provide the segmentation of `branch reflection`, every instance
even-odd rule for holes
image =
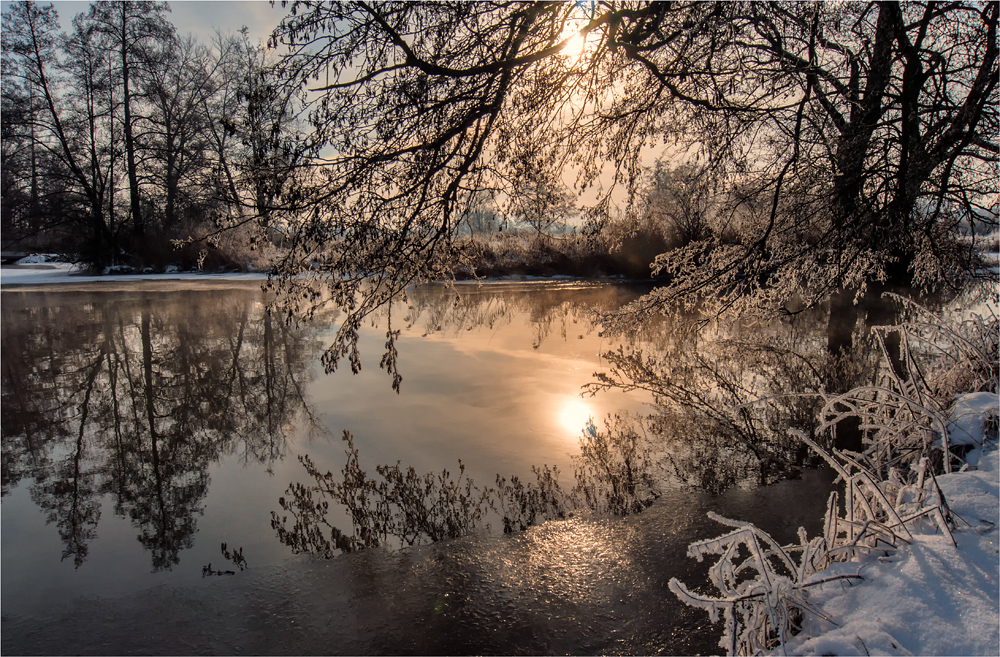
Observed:
[[[605,419],[602,427],[588,425],[580,438],[579,453],[573,457],[573,484],[561,486],[558,469],[534,466],[534,482],[497,474],[495,486],[480,486],[466,477],[460,461],[457,479],[447,471],[419,475],[412,466],[379,465],[371,475],[363,469],[351,433],[345,432],[347,463],[336,476],[306,456],[300,459],[308,476],[306,482],[291,483],[271,518],[278,540],[295,550],[330,557],[338,553],[383,546],[402,547],[456,537],[495,526],[507,533],[581,512],[622,515],[639,513],[670,488],[690,487],[717,493],[736,485],[758,486],[796,475],[803,466],[811,465],[807,451],[787,431],[796,428],[812,436],[821,393],[832,380],[860,380],[874,372],[873,350],[861,347],[850,355],[830,355],[826,347],[826,315],[804,312],[793,319],[766,323],[704,326],[658,318],[621,337],[617,347],[602,354],[604,368],[584,390],[593,395],[612,389],[650,392],[653,412],[641,416],[622,413]],[[512,293],[471,299],[441,292],[411,301],[411,315],[427,317],[428,332],[489,327],[525,312],[519,303],[538,303],[539,335],[587,316],[592,330],[601,330],[595,305],[559,305]],[[833,436],[813,437],[829,443]]]
[[[538,348],[549,338],[571,339],[600,329],[599,316],[615,311],[640,296],[649,286],[637,285],[611,285],[578,281],[540,285],[530,282],[510,282],[481,284],[459,282],[453,286],[428,284],[408,291],[406,323],[408,327],[422,327],[425,336],[440,333],[458,334],[476,329],[496,330],[523,316],[530,325],[534,335],[532,346]]]
[[[78,568],[87,558],[89,544],[97,535],[103,495],[111,496],[116,514],[131,519],[141,544],[150,552],[153,570],[167,569],[179,562],[179,551],[191,547],[209,484],[209,467],[227,454],[268,467],[286,454],[286,434],[301,417],[312,418],[303,390],[320,345],[308,330],[290,328],[266,314],[259,292],[225,292],[88,295],[88,303],[80,303],[79,294],[47,294],[44,306],[31,305],[22,295],[4,293],[2,349],[2,433],[3,495],[24,478],[30,480],[30,498],[44,511],[48,522],[56,525],[63,543],[63,559],[72,558]]]
[[[629,418],[608,418],[603,431],[590,425],[581,440],[581,454],[574,458],[574,486],[568,490],[560,486],[558,468],[546,466],[532,468],[536,481],[524,483],[517,477],[496,476],[496,487],[480,487],[464,474],[464,466],[459,460],[457,478],[448,471],[418,475],[412,466],[405,469],[398,464],[377,466],[374,478],[361,468],[359,454],[350,432],[344,431],[347,461],[339,475],[322,471],[307,455],[298,457],[312,481],[308,484],[293,482],[278,501],[281,512],[272,511],[272,526],[279,540],[297,553],[313,553],[329,559],[339,553],[381,547],[403,547],[456,538],[491,527],[490,519],[499,524],[507,534],[550,520],[563,519],[583,510],[593,513],[625,515],[642,511],[658,496],[655,483],[657,463],[650,457],[649,448]],[[330,515],[336,506],[344,509],[351,529],[341,529],[331,522]]]
[[[818,311],[803,313],[792,319],[763,322],[706,325],[680,321],[660,324],[657,335],[647,330],[645,342],[621,346],[602,354],[607,366],[586,389],[591,395],[610,390],[641,390],[651,393],[655,410],[643,421],[648,433],[656,438],[672,483],[717,493],[736,485],[762,486],[793,475],[812,457],[802,443],[790,436],[789,429],[801,430],[818,442],[829,444],[836,436],[815,436],[816,418],[822,403],[819,393],[830,388],[831,382],[854,384],[874,376],[876,361],[872,338],[858,336],[858,349],[848,354],[831,355],[825,345],[826,314]]]

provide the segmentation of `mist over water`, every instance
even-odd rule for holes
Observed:
[[[821,470],[759,490],[747,484],[718,494],[694,489],[669,477],[651,507],[626,519],[581,511],[504,537],[498,517],[487,516],[470,536],[399,550],[400,542],[323,561],[280,542],[270,519],[292,483],[310,481],[299,455],[337,477],[347,460],[341,431],[353,433],[360,468],[373,478],[378,464],[412,466],[417,474],[460,471],[479,488],[492,486],[497,475],[534,481],[532,466],[557,466],[562,487],[570,490],[584,424],[615,412],[651,413],[651,394],[612,390],[581,398],[580,389],[609,366],[600,355],[623,344],[651,348],[641,337],[603,338],[594,312],[614,310],[644,290],[623,285],[506,283],[415,288],[393,314],[404,319],[399,344],[402,391],[397,395],[379,365],[385,328],[373,325],[362,332],[363,372],[324,373],[318,359],[338,325],[335,311],[300,326],[287,326],[265,314],[265,298],[255,284],[166,290],[159,286],[3,293],[3,650],[14,653],[502,653],[690,653],[716,650],[702,613],[686,608],[666,589],[671,576],[695,583],[703,567],[685,556],[687,543],[719,532],[706,511],[752,521],[788,540],[798,525],[820,518],[831,478]],[[351,517],[332,504],[324,522],[350,533]],[[246,558],[247,570],[222,554],[222,543]]]

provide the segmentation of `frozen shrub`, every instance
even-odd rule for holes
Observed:
[[[945,321],[911,302],[905,302],[916,318],[879,331],[877,338],[884,357],[879,377],[872,385],[857,387],[841,395],[823,395],[820,431],[833,430],[846,419],[859,420],[866,446],[862,453],[824,449],[803,431],[792,429],[788,432],[821,456],[836,472],[844,491],[831,493],[822,535],[809,540],[800,528],[799,545],[781,547],[755,525],[709,516],[737,529],[723,536],[690,545],[689,554],[700,559],[709,554],[721,556],[710,572],[712,584],[723,594],[717,598],[693,592],[674,578],[669,587],[684,603],[707,610],[714,623],[724,614],[725,632],[721,645],[730,654],[760,654],[782,645],[803,613],[820,613],[809,606],[805,588],[829,581],[820,574],[834,561],[849,561],[876,551],[890,552],[912,541],[914,533],[939,531],[951,538],[956,521],[936,480],[936,471],[950,472],[957,457],[950,449],[949,435],[956,394],[979,391],[995,398],[998,361],[996,313],[989,309],[989,319],[976,315]],[[986,435],[996,415],[983,414],[977,434]],[[790,556],[797,551],[802,555],[797,565]]]
[[[750,523],[731,520],[710,512],[708,517],[735,529],[722,536],[689,545],[688,555],[701,561],[705,556],[719,555],[719,559],[709,570],[710,581],[721,593],[720,598],[693,592],[677,579],[672,577],[669,584],[671,591],[687,604],[707,611],[712,621],[717,623],[721,611],[724,621],[724,633],[719,645],[731,655],[755,655],[771,650],[779,645],[800,626],[803,613],[820,613],[809,605],[806,588],[845,576],[816,580],[813,576],[816,572],[814,557],[815,543],[807,543],[802,529],[799,533],[803,545],[782,547],[769,535]],[[797,550],[803,553],[798,564],[791,555]]]
[[[986,391],[997,392],[998,325],[995,313],[986,320],[978,314],[946,321],[915,303],[893,296],[903,303],[914,316],[912,320],[879,330],[875,335],[883,354],[883,365],[874,385],[856,387],[841,395],[825,396],[821,415],[820,431],[835,430],[840,423],[849,418],[860,420],[865,448],[862,458],[883,480],[889,478],[894,469],[898,475],[925,458],[937,469],[950,472],[960,456],[951,450],[948,417],[955,395],[964,392]]]
[[[718,597],[693,592],[675,578],[670,581],[671,591],[687,604],[707,611],[712,621],[717,623],[721,611],[725,627],[720,646],[731,655],[753,655],[774,650],[796,631],[804,613],[823,614],[810,605],[807,589],[837,579],[862,579],[851,575],[825,577],[821,574],[832,562],[849,560],[876,550],[889,552],[912,540],[912,531],[938,528],[951,536],[951,520],[946,501],[931,477],[926,479],[926,459],[919,462],[915,481],[878,480],[875,474],[849,455],[835,450],[830,454],[800,431],[794,434],[825,459],[834,468],[845,485],[845,504],[841,510],[838,492],[831,493],[822,535],[809,540],[800,527],[798,545],[780,546],[769,535],[750,523],[726,519],[711,512],[708,517],[736,529],[722,536],[690,544],[688,555],[700,560],[707,555],[720,555],[719,559],[710,570],[710,582],[723,594]],[[800,553],[798,563],[791,556]]]
[[[658,495],[653,478],[653,464],[650,454],[649,441],[637,428],[642,426],[629,419],[616,415],[605,419],[605,431],[599,431],[593,423],[589,423],[580,442],[581,454],[576,460],[575,477],[577,482],[574,491],[586,507],[597,512],[624,515],[641,512],[651,504]]]

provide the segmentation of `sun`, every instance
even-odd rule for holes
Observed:
[[[591,408],[583,401],[577,398],[571,398],[562,404],[560,408],[558,417],[559,423],[566,431],[571,433],[573,437],[579,437],[581,433],[592,419],[593,415]]]
[[[582,33],[577,33],[570,37],[566,44],[562,49],[561,53],[562,55],[571,59],[579,59],[584,52],[586,45],[586,38]]]

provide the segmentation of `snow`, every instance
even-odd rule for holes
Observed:
[[[0,267],[0,285],[17,284],[58,281],[65,282],[71,273],[77,270],[75,265],[67,263],[39,264],[23,263],[24,258],[15,265]]]
[[[74,264],[48,260],[46,254],[25,257],[13,265],[0,267],[0,286],[5,287],[15,285],[69,284],[103,282],[148,281],[218,281],[241,280],[266,280],[266,274],[224,273],[181,272],[174,268],[168,268],[167,273],[149,273],[98,275],[81,275],[81,268]]]
[[[996,427],[998,415],[1000,411],[1000,397],[996,393],[984,392],[961,394],[956,400],[950,413],[951,419],[948,425],[949,444],[953,446],[964,445],[981,446],[990,426]]]
[[[19,260],[13,265],[6,265],[0,268],[0,286],[22,285],[62,284],[106,282],[147,281],[191,281],[266,280],[267,273],[243,273],[231,272],[223,273],[183,272],[173,265],[166,267],[164,273],[123,273],[131,270],[125,268],[117,269],[107,267],[102,275],[83,275],[81,266],[59,261],[60,256],[49,254],[36,254]],[[593,284],[593,279],[562,275],[548,276],[514,275],[510,276],[468,281],[456,281],[455,284],[489,285],[494,284],[529,284],[539,282],[577,283],[585,285]]]
[[[865,580],[857,584],[830,583],[811,589],[810,600],[830,621],[809,614],[801,633],[777,650],[777,654],[827,655],[1000,655],[1000,607],[998,529],[1000,522],[1000,491],[998,451],[977,453],[978,469],[937,477],[938,483],[956,518],[955,546],[945,534],[916,535],[912,544],[889,554],[874,554],[860,561],[836,564],[816,578],[839,574],[861,574]],[[963,404],[987,403],[986,396],[966,396],[955,408]],[[992,393],[992,409],[995,414],[996,395]]]
[[[56,263],[61,261],[61,257],[57,254],[45,253],[39,253],[26,256],[18,260],[16,264],[23,265],[49,263]]]

